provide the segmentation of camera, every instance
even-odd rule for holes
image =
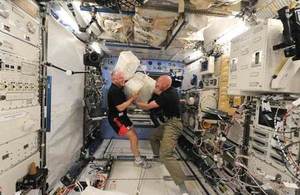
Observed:
[[[289,9],[289,7],[283,7],[282,9],[278,10],[279,19],[280,19],[282,23],[284,28],[283,33],[283,42],[273,47],[274,50],[283,49],[284,47],[284,52],[286,57],[293,57],[293,61],[300,60],[300,5],[298,4],[295,8]]]
[[[90,66],[99,67],[102,59],[103,55],[100,54],[95,51],[91,51],[93,52],[88,52],[83,55],[83,62],[85,66]]]

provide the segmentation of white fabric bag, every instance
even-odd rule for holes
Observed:
[[[118,70],[124,73],[125,80],[132,78],[137,70],[137,69],[140,64],[140,60],[130,51],[123,51],[121,52],[116,65],[114,69],[114,70]]]

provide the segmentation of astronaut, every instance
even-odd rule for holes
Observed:
[[[176,89],[172,87],[172,80],[170,76],[165,75],[160,77],[159,77],[156,83],[154,93],[158,95],[156,99],[149,102],[150,103],[138,102],[136,103],[139,107],[145,110],[148,110],[156,108],[161,108],[164,114],[165,119],[165,123],[158,128],[156,130],[153,134],[151,140],[151,144],[153,151],[154,155],[159,155],[161,162],[165,165],[174,181],[179,187],[183,195],[188,195],[188,192],[184,182],[185,180],[185,175],[178,161],[174,156],[174,150],[177,143],[177,140],[182,133],[183,127],[180,116],[180,99]]]
[[[137,135],[135,130],[131,121],[127,115],[127,108],[135,101],[139,94],[134,94],[131,98],[127,99],[123,91],[123,88],[125,84],[124,73],[120,71],[116,70],[112,72],[112,83],[108,91],[107,99],[108,103],[108,120],[111,126],[116,132],[120,136],[127,136],[130,142],[132,152],[135,158],[134,165],[140,166],[144,168],[149,168],[152,166],[140,156],[139,145]]]

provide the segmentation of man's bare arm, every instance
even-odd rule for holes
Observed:
[[[117,105],[116,107],[119,112],[123,112],[125,110],[131,105],[134,100],[132,96],[131,98],[130,98],[126,101],[121,104]]]
[[[126,101],[121,104],[116,106],[116,107],[119,112],[123,112],[125,110],[137,99],[138,95],[138,93],[135,94]]]
[[[148,110],[156,108],[160,107],[159,106],[154,100],[149,103],[139,102],[136,103],[138,106],[139,107],[144,110]]]

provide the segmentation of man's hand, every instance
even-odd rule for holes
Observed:
[[[131,97],[133,100],[134,101],[138,98],[139,94],[139,92],[136,93],[131,96]]]
[[[145,104],[145,103],[140,101],[138,101],[134,103],[139,107],[143,107],[141,106]]]
[[[139,94],[139,92],[136,93],[128,99],[127,100],[127,101],[117,106],[116,107],[119,112],[122,112],[126,109],[138,98]]]

